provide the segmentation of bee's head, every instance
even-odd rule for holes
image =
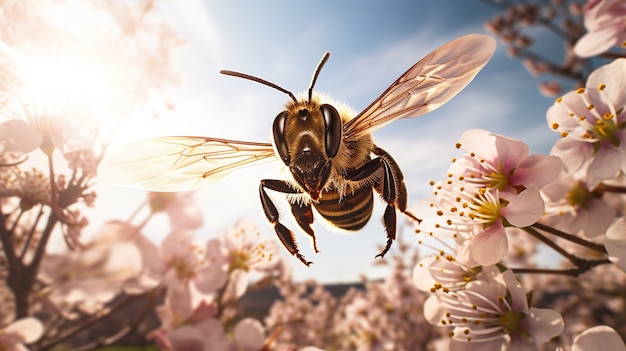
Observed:
[[[320,104],[316,100],[312,101],[302,101],[288,105],[286,110],[282,112],[275,118],[273,126],[274,145],[278,154],[283,162],[289,167],[296,182],[316,200],[327,182],[331,173],[331,161],[337,154],[341,144],[343,136],[342,122],[339,114],[333,106],[328,104]]]
[[[289,91],[273,83],[257,77],[234,71],[222,71],[220,73],[254,81],[271,87],[287,94],[293,100],[287,104],[286,110],[278,114],[273,123],[273,136],[275,149],[282,162],[289,167],[295,180],[314,200],[318,199],[331,174],[331,160],[338,153],[343,137],[342,121],[336,109],[331,104],[320,104],[317,99],[313,97],[313,89],[323,66],[331,55],[326,51],[314,73],[308,91],[308,99],[299,100]]]

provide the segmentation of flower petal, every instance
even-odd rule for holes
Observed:
[[[615,178],[620,170],[622,163],[622,151],[618,148],[614,147],[607,143],[603,143],[589,165],[587,172],[587,178],[586,183],[589,189],[593,189],[598,184],[604,180]]]
[[[19,337],[24,343],[30,343],[34,342],[42,336],[44,330],[42,323],[38,319],[30,317],[20,319],[7,326],[2,333],[8,334],[12,334]]]
[[[593,144],[585,142],[581,142],[570,138],[562,138],[555,143],[550,153],[557,156],[562,159],[567,170],[574,175],[581,171],[585,172],[587,163],[592,157],[594,153]]]
[[[586,330],[574,339],[574,343],[572,347],[572,351],[594,351],[601,350],[622,351],[626,351],[626,347],[623,341],[617,332],[608,326],[598,326]]]
[[[616,44],[616,39],[614,36],[616,30],[612,28],[608,28],[605,30],[601,30],[587,33],[579,39],[574,48],[574,53],[580,57],[591,57],[607,51]]]
[[[423,305],[423,313],[424,317],[429,323],[433,325],[440,326],[444,316],[446,312],[446,309],[441,302],[440,298],[436,295],[431,295],[426,300]]]
[[[28,153],[33,151],[41,145],[43,141],[43,134],[24,121],[15,119],[11,119],[0,124],[0,153],[9,152],[15,152]]]
[[[606,241],[605,245],[611,261],[617,265],[620,269],[626,272],[626,222],[624,217],[621,217],[613,222],[606,232]]]
[[[431,256],[421,260],[414,268],[412,273],[413,283],[418,289],[422,291],[429,292],[433,286],[435,282],[432,275],[430,271],[431,264],[436,260],[436,256]]]
[[[260,322],[251,318],[246,318],[238,322],[233,331],[235,342],[239,350],[259,350],[263,347],[265,340],[264,329]]]
[[[523,322],[525,329],[531,336],[536,345],[542,344],[561,334],[564,328],[564,322],[560,313],[550,309],[530,308],[529,314],[526,317]]]
[[[518,166],[514,174],[512,175],[510,180],[512,184],[520,185],[527,185],[532,184],[540,188],[553,181],[560,173],[564,168],[563,162],[559,157],[539,154],[534,154],[525,158]]]
[[[521,192],[518,196],[511,198],[510,203],[501,210],[501,215],[504,216],[509,223],[517,227],[525,227],[534,224],[541,218],[544,213],[545,206],[540,194],[536,186],[530,185],[527,189]]]
[[[614,60],[610,63],[600,67],[590,74],[587,80],[586,86],[588,92],[598,92],[597,88],[602,84],[606,85],[606,89],[601,93],[606,94],[607,100],[605,103],[610,103],[617,108],[623,107],[626,103],[626,94],[623,93],[626,89],[626,59],[622,58]]]
[[[492,265],[498,263],[506,254],[508,250],[508,241],[502,224],[498,221],[485,230],[479,233],[471,239],[470,250],[472,258],[478,263],[483,266]]]
[[[614,210],[603,199],[599,198],[597,199],[592,199],[586,203],[588,215],[584,216],[577,216],[582,211],[578,211],[576,217],[585,217],[586,221],[583,225],[583,231],[585,236],[592,238],[600,235],[606,232],[611,223],[615,218]]]
[[[227,288],[228,293],[231,298],[237,299],[243,295],[246,291],[248,286],[248,272],[241,269],[236,269],[231,273]]]

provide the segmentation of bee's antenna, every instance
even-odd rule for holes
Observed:
[[[289,91],[273,83],[263,79],[257,77],[242,73],[233,71],[225,70],[221,70],[220,73],[226,75],[232,76],[249,80],[271,87],[284,93],[288,95],[294,102],[298,102],[295,96]]]
[[[330,56],[330,52],[326,52],[323,56],[316,69],[312,78],[310,86],[308,90],[308,98],[309,102],[311,102],[313,90],[314,86],[321,71],[321,70],[329,58]]]

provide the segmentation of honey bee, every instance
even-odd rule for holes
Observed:
[[[259,187],[260,201],[265,215],[287,251],[307,266],[311,264],[300,252],[292,231],[282,224],[277,208],[268,194],[268,190],[285,194],[295,220],[304,232],[310,236],[314,251],[319,252],[313,227],[314,211],[335,227],[348,231],[358,231],[369,221],[373,210],[373,192],[378,193],[387,206],[382,217],[387,239],[385,247],[376,257],[382,257],[388,252],[396,235],[396,211],[400,212],[415,220],[419,220],[407,210],[407,192],[400,167],[388,152],[376,145],[372,139],[371,132],[399,119],[416,117],[434,110],[444,104],[464,88],[486,64],[495,50],[495,40],[487,35],[471,34],[454,40],[438,48],[415,64],[360,113],[353,115],[340,109],[323,96],[312,92],[319,74],[330,53],[325,54],[314,73],[306,95],[299,99],[289,91],[269,81],[235,71],[221,71],[220,73],[257,82],[287,94],[290,100],[275,118],[272,127],[273,143],[241,141],[197,136],[167,136],[137,141],[108,154],[99,165],[98,172],[106,181],[153,191],[183,191],[197,189],[215,182],[234,170],[266,161],[278,159],[289,169],[292,180],[262,179]]]

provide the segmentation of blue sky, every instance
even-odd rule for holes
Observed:
[[[396,1],[318,1],[314,2],[260,1],[214,1],[186,0],[160,2],[159,11],[189,44],[177,54],[177,61],[187,81],[171,93],[176,109],[162,117],[160,122],[132,121],[125,125],[115,143],[119,144],[141,138],[163,135],[199,135],[253,141],[270,141],[271,123],[288,99],[283,93],[248,81],[220,75],[219,69],[236,70],[267,79],[297,94],[307,89],[313,70],[326,50],[332,53],[318,80],[316,89],[359,110],[366,106],[403,72],[433,49],[459,36],[470,33],[485,33],[483,24],[497,12],[478,0]],[[459,155],[453,145],[466,129],[479,128],[521,139],[529,144],[533,153],[547,153],[558,136],[546,128],[545,113],[553,100],[541,96],[535,87],[538,81],[527,73],[519,61],[508,58],[500,45],[491,61],[470,85],[449,103],[424,117],[399,121],[374,133],[374,142],[391,153],[403,169],[411,203],[430,194],[429,180],[443,178],[452,158]],[[315,226],[321,253],[314,254],[305,235],[296,233],[304,256],[316,263],[307,269],[293,258],[295,279],[313,278],[326,282],[355,281],[361,273],[373,278],[384,275],[383,268],[373,268],[373,259],[385,239],[380,219],[384,208],[378,202],[371,220],[364,230],[353,235],[334,234],[318,222]],[[276,164],[268,164],[235,172],[215,186],[200,191],[196,196],[204,211],[206,224],[198,235],[208,238],[221,228],[232,225],[237,218],[244,216],[252,217],[264,233],[274,235],[262,214],[258,198],[258,181],[264,178],[283,178]],[[287,226],[296,229],[297,225],[289,218],[289,210],[279,193],[272,198],[280,205]],[[102,198],[119,199],[119,189],[108,187]],[[125,189],[121,192],[125,198],[140,198],[140,193]],[[157,219],[150,229],[158,239],[161,222]],[[408,241],[415,241],[408,230],[404,235]],[[125,200],[118,210],[128,210]]]

